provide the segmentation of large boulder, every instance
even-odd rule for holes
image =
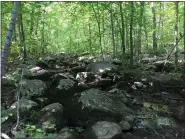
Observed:
[[[52,94],[56,94],[54,95],[59,98],[60,96],[60,98],[64,97],[62,98],[67,97],[72,97],[74,94],[75,93],[77,92],[77,87],[78,89],[77,83],[76,81],[69,79],[62,79],[57,82],[53,84],[53,88],[55,89],[52,90]]]
[[[113,64],[109,63],[111,62],[105,61],[102,61],[98,62],[90,63],[86,68],[87,73],[88,72],[99,73],[104,72],[106,70],[110,70],[117,69],[117,66]]]
[[[121,127],[117,124],[113,122],[104,121],[100,121],[96,123],[95,123],[88,132],[87,137],[89,139],[120,139],[122,134],[122,132]]]
[[[61,129],[57,135],[56,138],[59,139],[77,139],[77,133],[75,132],[76,131],[67,127],[66,127],[62,129]]]
[[[25,80],[27,79],[23,80],[20,84],[22,85],[21,94],[23,96],[26,98],[30,98],[35,97],[33,98],[40,97],[44,96],[44,95],[47,89],[47,87],[45,83],[43,81],[35,79],[33,80]]]
[[[123,119],[124,117],[129,115],[133,115],[133,110],[126,106],[127,100],[127,98],[120,92],[116,90],[112,90],[108,92],[105,92],[98,89],[92,89],[94,88],[87,90],[82,92],[80,97],[79,100],[82,104],[82,108],[83,110],[89,112],[87,113],[92,112],[89,116],[96,116],[98,115],[101,119],[101,117],[104,118],[106,117],[112,119],[112,118],[117,120],[114,121],[118,121]]]
[[[40,126],[41,124],[42,129],[46,131],[47,132],[54,132],[54,131],[59,129],[61,128],[64,121],[63,118],[63,109],[64,109],[62,105],[59,103],[55,103],[48,105],[44,107],[41,111],[41,115],[39,120],[38,123]]]
[[[9,109],[13,111],[15,117],[16,110],[17,112],[17,108],[19,105],[19,109],[20,115],[21,117],[25,117],[30,115],[32,110],[33,110],[39,105],[37,103],[28,99],[22,98],[19,100],[19,104],[18,101],[12,104],[10,108]]]

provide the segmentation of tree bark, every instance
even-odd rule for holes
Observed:
[[[22,19],[22,15],[21,10],[18,16],[18,31],[19,35],[20,47],[20,57],[23,53],[23,61],[25,62],[27,57],[27,53],[25,43],[25,37],[23,23]]]
[[[89,33],[89,42],[90,52],[92,55],[93,50],[92,49],[92,39],[91,26],[90,21],[88,25]]]
[[[111,7],[110,11],[111,17],[111,26],[112,34],[112,38],[113,52],[113,58],[115,58],[115,48],[116,50],[115,46],[115,42],[114,29],[113,15],[112,10],[112,4]]]
[[[6,38],[4,46],[2,49],[1,54],[1,79],[2,77],[5,73],[5,69],[6,63],[7,54],[11,46],[11,42],[12,36],[15,26],[16,19],[19,11],[20,9],[21,2],[17,1],[15,2],[14,3],[13,11],[12,13],[12,17],[10,22],[9,29],[6,35]]]
[[[184,3],[184,54],[185,52],[185,1]],[[184,69],[185,67],[185,53],[184,55]],[[184,70],[185,72],[185,69]]]
[[[139,23],[138,36],[138,42],[137,46],[138,50],[137,49],[138,58],[141,53],[141,46],[142,32],[142,27],[143,23],[142,25],[143,19],[144,6],[144,2],[141,2],[140,5],[140,14]]]
[[[30,30],[30,40],[32,37],[32,35],[34,23],[34,13],[35,3],[32,7],[31,17]]]
[[[125,25],[124,21],[123,12],[122,2],[119,3],[120,7],[121,21],[121,39],[122,43],[121,41],[122,51],[122,60],[126,59],[125,58],[125,50],[126,52],[125,43],[125,27],[124,23]]]
[[[92,5],[93,13],[94,11],[96,22],[97,20],[98,30],[99,40],[101,55],[104,60],[103,52],[102,43],[101,29],[101,26],[99,14],[99,10],[98,3],[97,4],[98,12],[96,12],[96,10],[94,8],[93,3]]]
[[[133,65],[133,33],[132,35],[133,31],[133,23],[134,9],[133,0],[130,4],[131,8],[131,12],[130,21],[130,66],[132,69]]]
[[[178,43],[177,45],[178,39],[178,17],[179,11],[178,6],[178,2],[175,2],[175,9],[176,13],[175,18],[176,16],[175,26],[174,39],[174,45],[176,45],[175,50],[175,66],[177,70],[178,67]]]
[[[152,2],[152,6],[153,20],[153,48],[155,55],[157,52],[157,43],[156,30],[156,17],[155,6],[155,2]]]

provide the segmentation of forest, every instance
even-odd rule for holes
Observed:
[[[79,2],[71,1],[72,2],[27,1],[21,1],[11,2],[5,1],[1,3],[1,138],[6,139],[29,139],[33,138],[38,139],[184,139],[185,135],[185,37],[185,2],[150,2],[133,1]]]

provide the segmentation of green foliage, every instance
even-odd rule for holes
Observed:
[[[41,128],[37,128],[36,126],[31,124],[27,124],[23,130],[18,132],[15,137],[17,139],[23,137],[27,136],[26,135],[30,138],[41,139],[47,139],[45,138],[50,139],[55,138],[57,134],[53,133],[48,134],[43,130]],[[50,127],[53,128],[53,125]]]
[[[89,52],[96,55],[100,54],[99,37],[102,36],[102,48],[105,53],[112,53],[112,45],[110,15],[110,10],[112,5],[113,20],[114,24],[114,31],[117,53],[120,56],[122,52],[121,43],[121,36],[120,32],[121,26],[121,17],[118,2],[95,2],[91,3],[87,2],[22,2],[22,10],[25,39],[24,43],[27,50],[28,56],[41,56],[63,51],[68,52]],[[159,47],[163,43],[173,43],[174,41],[175,8],[174,2],[156,2],[156,6],[157,30],[157,42]],[[152,46],[152,15],[151,2],[144,2],[143,26],[142,27],[142,51],[151,52]],[[11,2],[2,2],[2,39],[2,47],[4,42],[10,21],[13,3]],[[129,25],[131,13],[130,10],[130,2],[122,2],[123,8],[126,35],[125,38],[127,42],[126,45],[126,51],[129,51]],[[137,45],[138,31],[138,27],[140,19],[140,2],[134,2],[134,6],[133,39],[136,48]],[[19,37],[17,25],[13,35],[12,42],[12,46],[10,59],[16,58],[20,55],[21,51],[19,44]],[[183,31],[183,13],[184,11],[183,2],[179,2],[179,31]],[[95,9],[100,26],[101,30],[99,35],[96,17],[92,7]],[[180,41],[179,45],[181,50],[183,45],[183,41]],[[164,4],[164,10],[160,8],[161,4]],[[31,24],[33,24],[33,28],[31,32]]]
[[[9,120],[7,119],[13,115],[13,113],[10,109],[6,109],[3,107],[1,107],[1,123],[6,122],[4,121]]]

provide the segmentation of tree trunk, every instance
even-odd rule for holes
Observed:
[[[161,46],[164,47],[164,34],[163,36],[164,32],[163,34],[164,22],[162,17],[164,16],[161,16],[161,37],[162,43],[161,41]],[[164,12],[164,2],[161,3],[162,8],[162,12]]]
[[[25,62],[27,57],[27,53],[25,43],[25,37],[23,25],[22,16],[21,10],[20,13],[18,16],[18,31],[19,35],[20,47],[20,57],[23,53],[23,61]]]
[[[32,37],[32,35],[34,23],[34,11],[35,5],[33,5],[32,8],[31,17],[30,30],[30,40]]]
[[[90,51],[91,55],[93,51],[92,48],[92,42],[91,38],[92,40],[91,30],[91,26],[90,21],[88,25],[89,25],[89,43]]]
[[[132,69],[133,65],[133,34],[132,36],[133,30],[133,19],[134,13],[134,9],[133,0],[130,5],[131,7],[131,14],[130,18],[131,16],[130,21],[130,66]]]
[[[153,20],[153,48],[155,55],[157,52],[157,43],[156,30],[156,17],[155,6],[155,2],[152,2],[152,6]]]
[[[113,52],[113,58],[115,58],[115,40],[114,36],[115,38],[114,33],[114,26],[113,17],[112,8],[112,4],[111,7],[110,11],[111,17],[111,26],[112,34],[112,38]]]
[[[185,1],[184,3],[184,54],[185,52]],[[185,53],[184,55],[184,69],[185,67]],[[185,69],[184,70],[185,72]]]
[[[140,5],[140,14],[139,23],[138,36],[138,42],[137,46],[138,50],[137,49],[138,58],[141,53],[141,46],[142,32],[142,27],[143,23],[142,25],[143,19],[144,6],[144,2],[141,2]]]
[[[6,35],[6,38],[4,46],[2,49],[1,54],[1,79],[2,77],[5,73],[6,60],[8,51],[9,51],[9,49],[11,46],[11,42],[12,36],[15,26],[16,19],[19,11],[20,9],[21,2],[17,1],[18,2],[14,2],[13,13],[12,11],[12,16],[9,27],[8,31]]]
[[[123,13],[122,2],[119,3],[120,7],[121,21],[121,27],[122,25],[121,30],[121,38],[122,44],[121,42],[122,50],[122,60],[126,59],[125,58],[125,50],[126,52],[125,43],[125,27],[124,23],[125,25],[124,20]]]
[[[175,28],[174,41],[174,45],[176,45],[175,50],[175,66],[177,70],[178,67],[178,43],[177,45],[178,39],[178,15],[179,11],[178,6],[178,2],[175,2],[175,7],[176,13],[175,17],[176,15]]]
[[[101,55],[104,60],[103,50],[102,45],[101,29],[101,25],[100,22],[99,11],[98,2],[97,4],[98,12],[96,12],[96,10],[94,8],[93,3],[92,5],[93,13],[94,11],[96,22],[97,20],[98,30],[99,40]]]
[[[146,23],[146,17],[144,15],[144,30],[145,34],[146,46],[147,51],[148,49],[148,35]]]

